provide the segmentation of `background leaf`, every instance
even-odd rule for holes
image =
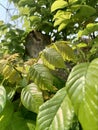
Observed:
[[[39,109],[39,106],[43,104],[43,98],[42,93],[38,87],[37,88],[37,84],[36,86],[33,82],[32,84],[30,84],[26,87],[23,89],[22,88],[21,97],[21,101],[24,106],[29,110],[33,112],[38,113]]]
[[[31,21],[36,23],[37,22],[41,22],[41,21],[40,17],[36,16],[31,16],[30,19]]]
[[[90,23],[88,24],[87,24],[86,28],[84,30],[80,30],[78,33],[78,36],[79,38],[83,36],[84,35],[88,35],[98,30],[98,23]]]
[[[71,61],[69,60],[75,61],[75,55],[73,50],[72,49],[65,41],[60,41],[62,42],[56,42],[54,45],[57,50],[62,56],[64,60],[66,60]]]
[[[96,13],[96,9],[88,5],[80,5],[76,4],[78,5],[73,5],[71,8],[76,11],[77,11],[75,17],[80,17],[78,18],[87,17],[88,18],[89,17],[95,13]],[[84,12],[85,12],[85,13],[84,14]]]
[[[52,65],[53,69],[56,68],[65,68],[65,64],[63,58],[60,54],[60,53],[55,50],[57,49],[51,48],[46,48],[45,50],[44,48],[42,55],[42,59],[45,65],[49,67],[50,69]]]
[[[33,80],[38,86],[40,88],[43,90],[49,90],[53,91],[53,77],[48,68],[46,67],[42,64],[36,64],[32,66],[31,66],[30,70],[30,74],[31,80]]]
[[[8,100],[4,109],[0,114],[0,130],[7,130],[9,125],[12,120],[13,113],[14,111],[13,104],[10,102]]]
[[[11,130],[35,130],[35,122],[32,121],[32,123],[30,120],[24,119],[21,113],[19,112],[15,112],[13,116],[13,119],[11,123]]]
[[[0,74],[5,67],[7,63],[8,62],[4,59],[1,59],[0,62]]]

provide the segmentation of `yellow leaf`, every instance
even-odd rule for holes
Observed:
[[[68,6],[68,5],[67,1],[62,0],[58,0],[54,2],[51,7],[51,12],[55,11],[55,10],[64,8]]]

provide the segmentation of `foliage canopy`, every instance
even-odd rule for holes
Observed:
[[[98,0],[46,0],[8,0],[14,3],[16,7],[19,11],[19,14],[12,16],[12,20],[20,19],[23,25],[22,28],[18,28],[14,25],[6,24],[2,21],[0,21],[0,34],[1,38],[0,43],[0,106],[0,130],[17,130],[15,129],[24,130],[98,130],[98,66],[98,4]],[[31,58],[27,56],[24,58],[26,39],[27,35],[33,30],[37,30],[51,37],[51,44],[46,46],[39,54],[38,58]]]

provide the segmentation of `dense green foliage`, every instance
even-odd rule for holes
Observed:
[[[96,0],[30,0],[8,0],[14,3],[16,7],[19,11],[19,14],[12,16],[12,20],[21,19],[23,26],[22,28],[18,28],[14,25],[6,24],[2,21],[0,21],[0,35],[1,39],[0,44],[0,107],[0,130],[98,130],[98,63],[98,1]],[[26,41],[26,37],[28,33],[33,30],[37,30],[41,32],[51,36],[51,44],[41,51],[38,58],[34,59],[29,57],[28,56],[24,58],[25,49],[24,45]]]

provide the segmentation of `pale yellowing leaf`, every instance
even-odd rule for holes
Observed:
[[[62,0],[57,0],[52,4],[51,8],[51,12],[55,11],[55,10],[64,8],[68,6],[68,3],[66,1]]]

